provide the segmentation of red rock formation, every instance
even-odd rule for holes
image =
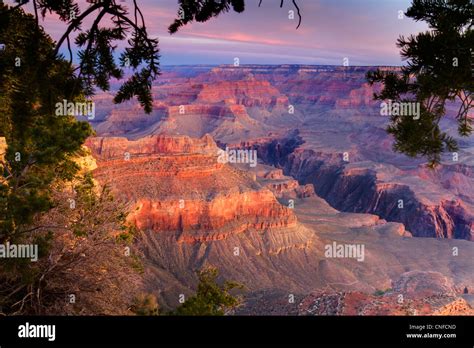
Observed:
[[[198,102],[203,103],[218,103],[224,101],[229,104],[241,104],[247,107],[252,107],[256,106],[261,107],[273,107],[277,105],[288,105],[288,99],[283,95],[267,81],[254,81],[243,80],[241,81],[220,81],[215,83],[204,85],[198,96]]]
[[[129,218],[139,229],[160,232],[181,232],[179,242],[192,242],[224,239],[229,234],[255,230],[266,231],[278,228],[295,227],[296,218],[291,209],[279,204],[271,191],[259,186],[249,174],[217,161],[217,147],[210,136],[205,136],[200,139],[194,139],[184,136],[167,136],[162,135],[148,137],[134,141],[130,141],[124,138],[89,138],[87,143],[98,160],[98,169],[93,173],[100,182],[108,182],[119,195],[134,203]]]
[[[110,160],[116,158],[123,158],[128,153],[131,157],[162,154],[206,154],[216,156],[217,152],[217,148],[212,138],[208,134],[200,139],[192,139],[187,136],[173,136],[159,135],[146,137],[135,141],[130,141],[126,138],[112,137],[101,137],[89,138],[86,142],[86,146],[90,148],[93,154],[102,160]]]
[[[173,119],[182,118],[193,124],[193,118],[197,117],[201,117],[211,122],[219,121],[220,122],[228,121],[235,122],[235,121],[246,122],[256,125],[256,121],[250,118],[244,105],[238,105],[234,104],[224,105],[198,104],[186,104],[182,105],[168,107],[168,122]]]
[[[380,103],[380,101],[373,101],[373,95],[376,90],[373,86],[371,86],[366,83],[364,83],[360,88],[356,88],[351,90],[347,98],[340,98],[335,101],[335,108],[359,108],[363,106],[378,106]]]
[[[158,231],[175,231],[186,232],[178,241],[191,242],[223,239],[229,234],[243,232],[250,229],[264,231],[275,228],[296,226],[296,218],[291,210],[279,204],[272,193],[266,190],[252,192],[236,193],[214,197],[211,201],[180,199],[159,201],[143,200],[138,201],[136,207],[129,217],[140,229]]]

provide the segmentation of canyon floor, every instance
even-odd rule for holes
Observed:
[[[181,294],[190,296],[196,284],[195,271],[206,265],[217,266],[223,279],[236,280],[245,285],[243,305],[236,310],[235,314],[360,315],[399,315],[474,314],[469,292],[474,292],[474,243],[474,143],[472,138],[461,139],[458,157],[447,156],[436,170],[427,169],[423,161],[391,152],[392,141],[384,129],[388,120],[379,115],[377,104],[372,101],[373,88],[365,84],[365,72],[371,67],[285,66],[205,67],[167,67],[154,86],[154,112],[146,116],[134,102],[113,106],[110,94],[99,94],[96,99],[96,117],[92,123],[99,135],[86,143],[98,163],[93,175],[99,182],[109,184],[118,196],[130,204],[129,220],[143,232],[139,244],[145,264],[145,289],[157,295],[163,308],[176,308]],[[227,148],[255,151],[259,163],[223,163],[217,159],[219,152]],[[448,114],[445,127],[456,129]]]

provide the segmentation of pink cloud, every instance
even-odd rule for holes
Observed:
[[[224,36],[216,34],[203,32],[198,33],[188,32],[187,35],[190,36],[201,37],[211,39],[230,41],[243,42],[253,44],[276,45],[288,45],[289,43],[285,41],[276,39],[268,38],[247,33],[229,33]]]

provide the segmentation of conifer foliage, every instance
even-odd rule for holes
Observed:
[[[387,131],[395,137],[394,149],[413,157],[420,156],[428,159],[430,167],[434,167],[440,163],[443,152],[453,152],[458,150],[458,144],[453,135],[442,129],[440,122],[446,114],[446,105],[451,102],[457,102],[459,106],[456,116],[458,124],[458,135],[467,136],[472,133],[472,117],[468,113],[473,107],[474,34],[473,30],[474,6],[471,0],[413,0],[411,7],[406,12],[406,16],[417,21],[425,21],[431,30],[407,37],[400,36],[396,45],[401,49],[401,56],[407,61],[407,65],[402,67],[401,72],[376,70],[368,73],[367,77],[370,84],[383,83],[383,90],[373,96],[378,100],[391,100],[395,102],[419,102],[421,111],[419,119],[397,115],[391,115],[391,122]]]

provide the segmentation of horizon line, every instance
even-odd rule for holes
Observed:
[[[295,63],[287,64],[289,63],[281,64],[266,64],[256,63],[254,64],[250,63],[245,64],[239,64],[239,66],[235,66],[232,64],[160,64],[161,67],[183,67],[188,66],[213,67],[217,67],[221,66],[226,67],[234,67],[236,68],[244,66],[311,66],[318,67],[316,66],[335,67],[351,68],[356,67],[402,67],[405,65],[388,65],[384,64],[364,65],[349,65],[349,66],[330,64],[311,64]]]

